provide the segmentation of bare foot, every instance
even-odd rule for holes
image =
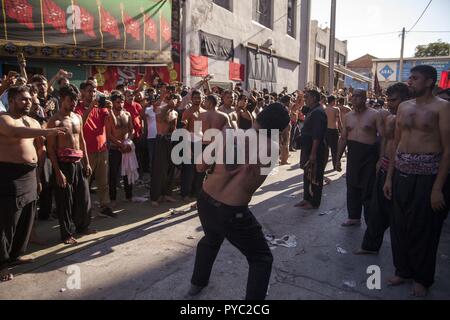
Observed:
[[[388,285],[391,286],[399,286],[406,283],[410,282],[410,280],[408,279],[402,278],[398,276],[394,276],[388,280]]]
[[[191,205],[191,209],[194,210],[198,209],[197,208],[197,202],[195,202],[195,203]]]
[[[76,239],[74,237],[70,237],[63,241],[64,244],[71,245],[76,244],[78,243]]]
[[[372,251],[361,249],[358,250],[353,252],[354,255],[377,255],[378,253],[378,251]]]
[[[151,201],[151,206],[157,208],[155,207],[159,207],[159,203],[156,201]]]
[[[294,207],[303,207],[308,204],[310,203],[305,200],[300,201],[302,202],[297,203]]]
[[[342,227],[346,227],[359,226],[361,225],[361,221],[359,220],[354,220],[350,219],[344,223],[341,224]]]
[[[4,282],[8,281],[13,280],[14,277],[12,273],[10,272],[9,272],[8,268],[5,268],[0,270],[0,282]]]
[[[324,185],[328,185],[331,184],[332,180],[327,177],[325,177],[324,180]]]
[[[414,282],[413,285],[413,289],[411,293],[412,296],[421,298],[422,297],[426,297],[428,293],[428,292],[427,288],[426,288],[422,285],[416,282]]]
[[[15,259],[11,259],[9,262],[9,265],[10,267],[20,265],[29,264],[34,262],[35,261],[34,258],[30,257],[31,258],[19,257]]]
[[[165,196],[165,201],[170,202],[168,203],[173,203],[178,201],[172,197],[168,196]]]

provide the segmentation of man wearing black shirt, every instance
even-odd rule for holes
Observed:
[[[305,98],[306,106],[309,110],[308,114],[305,120],[302,130],[300,167],[304,170],[304,200],[295,206],[306,210],[317,209],[320,205],[322,193],[324,173],[327,160],[327,146],[325,142],[325,136],[327,128],[327,116],[324,109],[320,103],[320,95],[318,91],[314,90],[310,90],[306,92]]]

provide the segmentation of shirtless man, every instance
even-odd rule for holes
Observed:
[[[110,143],[109,154],[109,195],[113,205],[113,208],[117,198],[117,187],[121,174],[122,154],[132,152],[133,126],[133,121],[130,113],[124,110],[124,96],[119,91],[113,92],[110,98],[113,104],[112,113],[114,112],[115,122],[112,117],[108,117],[106,127],[106,132],[107,138]],[[127,201],[132,201],[132,184],[130,184],[127,176],[123,176],[124,189]]]
[[[194,125],[196,121],[201,121],[200,116],[201,114],[207,112],[201,106],[203,98],[201,93],[198,89],[191,92],[191,100],[192,106],[186,110],[183,114],[182,122],[185,129],[189,131],[192,135],[191,150],[192,157],[191,158],[191,163],[183,163],[181,171],[181,196],[183,200],[187,200],[188,197],[195,198],[201,189],[201,186],[205,176],[205,174],[201,172],[197,172],[194,162],[194,143],[201,143],[201,138],[196,136],[201,133],[194,133]]]
[[[200,114],[200,119],[202,122],[202,129],[203,133],[210,129],[215,129],[222,130],[225,128],[231,128],[231,117],[225,113],[218,110],[217,111],[218,99],[215,95],[208,95],[205,100],[205,104],[204,104],[206,112]]]
[[[341,97],[337,99],[338,103],[337,106],[340,110],[341,115],[341,119],[343,119],[347,113],[351,112],[353,110],[349,107],[344,105],[345,101],[345,99]]]
[[[80,95],[78,89],[72,84],[67,87],[63,87],[60,91],[61,103],[61,109],[48,121],[48,128],[55,128],[59,127],[66,128],[68,134],[64,136],[54,137],[48,137],[48,154],[52,164],[55,177],[55,194],[56,208],[59,220],[61,239],[64,244],[76,244],[75,234],[87,235],[96,232],[88,228],[91,222],[91,203],[88,180],[92,172],[89,162],[83,131],[83,124],[82,117],[74,112],[76,106]]]
[[[337,162],[337,153],[339,137],[339,132],[342,132],[342,125],[341,118],[340,113],[341,115],[340,109],[336,105],[336,96],[328,96],[328,104],[325,109],[327,117],[327,128],[326,139],[328,146],[331,151],[332,158],[334,169]]]
[[[377,141],[377,135],[383,137],[383,131],[382,118],[379,112],[367,107],[366,104],[367,96],[366,91],[360,90],[355,90],[352,97],[352,102],[354,106],[354,110],[348,113],[344,118],[341,138],[339,139],[338,159],[335,167],[338,171],[342,170],[340,161],[346,146],[348,146],[347,167],[346,175],[347,183],[347,205],[349,217],[348,221],[341,225],[345,227],[360,225],[362,209],[364,208],[364,213],[365,221],[368,222],[368,217],[371,197],[376,174],[376,167],[379,156]]]
[[[14,86],[9,88],[8,95],[8,112],[0,113],[0,203],[2,207],[0,217],[0,282],[12,280],[13,276],[8,269],[9,264],[26,263],[33,261],[20,258],[26,251],[36,212],[36,202],[38,194],[39,175],[36,171],[38,163],[38,154],[45,152],[44,146],[40,137],[65,133],[65,129],[42,129],[38,122],[28,116],[32,105],[28,86]]]
[[[393,201],[393,209],[391,229],[391,239],[394,263],[397,275],[388,281],[392,285],[399,285],[410,279],[414,281],[412,295],[420,297],[425,296],[428,289],[434,282],[436,255],[443,223],[448,214],[449,185],[448,176],[450,169],[450,103],[433,95],[432,91],[437,80],[437,72],[434,67],[426,65],[420,65],[411,69],[408,85],[415,99],[404,102],[399,106],[394,141],[390,158],[396,160],[390,162],[389,169],[384,188],[385,196]]]
[[[188,294],[194,296],[200,293],[202,289],[208,285],[212,267],[215,259],[225,238],[240,250],[246,257],[249,264],[246,298],[248,300],[265,300],[270,277],[273,257],[261,230],[261,226],[251,212],[248,207],[254,192],[258,189],[265,180],[266,176],[261,175],[261,165],[255,164],[236,165],[232,164],[216,164],[212,173],[208,177],[198,198],[198,212],[205,235],[198,244],[194,269],[191,281],[191,287]],[[282,131],[289,123],[290,119],[288,111],[280,104],[272,104],[264,109],[257,117],[253,130],[264,129],[275,129]],[[199,170],[206,171],[209,167],[205,165],[199,165]],[[271,137],[266,137],[268,147],[272,145]]]
[[[234,128],[237,128],[237,114],[235,109],[233,105],[234,103],[235,98],[235,94],[231,91],[228,90],[224,92],[222,96],[223,104],[219,107],[219,111],[224,113],[228,115],[232,124]]]
[[[389,156],[392,151],[392,147],[394,142],[395,124],[398,107],[401,103],[409,99],[409,89],[407,85],[402,83],[396,83],[388,88],[386,92],[387,96],[388,107],[390,115],[383,118],[383,123],[385,134],[381,142],[385,154],[381,154],[381,160],[377,169],[377,174],[370,207],[369,221],[367,221],[367,227],[362,244],[361,249],[354,253],[360,255],[369,254],[378,254],[383,242],[384,233],[390,224],[390,216],[393,210],[392,201],[385,198],[383,190],[390,160]]]
[[[170,196],[172,191],[172,186],[174,171],[174,166],[171,160],[171,134],[176,129],[178,114],[175,110],[177,102],[177,97],[174,93],[167,96],[166,102],[167,104],[159,108],[155,111],[156,115],[157,134],[155,142],[155,146],[152,165],[151,178],[151,188],[150,193],[152,206],[157,207],[161,201],[176,202],[176,200]]]

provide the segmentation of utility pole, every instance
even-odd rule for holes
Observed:
[[[330,95],[333,94],[334,88],[334,71],[335,49],[335,40],[336,18],[336,0],[331,0],[331,18],[330,33],[329,54],[329,77],[328,90]]]
[[[403,28],[402,32],[401,49],[400,59],[399,68],[399,79],[396,80],[399,82],[403,82],[403,73],[404,51],[405,33],[405,28]]]
[[[300,31],[300,61],[301,61],[299,77],[299,87],[302,91],[308,82],[309,74],[310,63],[314,65],[314,58],[311,62],[309,58],[310,54],[310,31],[311,9],[311,0],[302,0],[300,10],[301,10]]]

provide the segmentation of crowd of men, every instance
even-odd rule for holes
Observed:
[[[247,299],[264,299],[271,271],[272,257],[258,223],[248,208],[252,195],[265,179],[236,167],[196,165],[190,162],[175,166],[170,153],[175,144],[171,139],[174,130],[184,128],[192,134],[192,151],[195,143],[208,144],[195,130],[195,122],[201,122],[203,132],[209,129],[280,130],[279,147],[279,165],[289,165],[290,152],[301,149],[300,166],[304,171],[304,200],[295,206],[304,210],[319,209],[321,202],[323,185],[330,182],[323,176],[330,154],[334,170],[341,171],[341,159],[346,152],[347,162],[346,176],[348,219],[342,227],[360,226],[363,213],[367,228],[359,254],[377,254],[381,247],[385,231],[390,227],[394,263],[397,274],[389,282],[396,286],[412,279],[414,295],[423,296],[434,281],[436,254],[443,222],[447,215],[449,206],[450,136],[450,103],[432,94],[437,78],[436,69],[421,65],[412,70],[408,85],[399,83],[388,88],[384,96],[375,96],[363,90],[341,90],[329,95],[314,89],[298,90],[288,95],[287,87],[280,93],[272,93],[265,89],[246,91],[237,84],[231,91],[209,86],[211,77],[206,77],[192,88],[160,82],[156,87],[147,87],[143,81],[132,88],[122,84],[110,93],[100,92],[95,78],[89,78],[78,87],[70,83],[68,73],[62,69],[49,82],[43,75],[34,75],[28,80],[25,72],[10,74],[2,81],[0,103],[0,201],[3,211],[0,217],[0,281],[11,280],[10,265],[29,262],[22,258],[33,231],[36,215],[39,220],[48,220],[55,213],[59,221],[61,240],[66,245],[76,244],[79,236],[95,233],[90,227],[92,217],[91,186],[96,185],[100,214],[116,218],[117,190],[122,182],[126,200],[133,201],[133,187],[149,173],[150,204],[156,208],[163,202],[195,201],[206,236],[199,242],[190,294],[196,295],[207,285],[212,264],[225,237],[245,254],[250,264]],[[215,210],[235,218],[232,226],[214,220],[210,214]],[[238,231],[244,222],[250,238]],[[180,192],[179,196],[173,195],[177,181]]]

